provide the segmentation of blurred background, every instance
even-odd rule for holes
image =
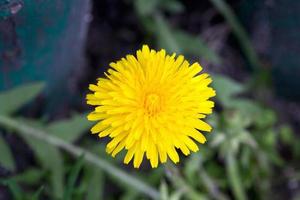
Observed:
[[[290,199],[295,200],[300,199],[300,102],[300,1],[284,0],[129,0],[0,0],[0,200],[52,199],[56,200],[75,200],[120,199],[124,200],[145,199],[177,200],[181,199],[204,200]],[[105,153],[106,140],[100,140],[88,133],[92,124],[86,120],[86,115],[92,108],[86,105],[85,96],[88,92],[88,85],[103,75],[109,63],[141,48],[142,44],[148,44],[155,49],[165,48],[169,53],[176,52],[184,55],[192,62],[199,62],[213,77],[213,86],[217,91],[215,112],[207,120],[214,128],[206,144],[200,146],[200,151],[188,157],[181,155],[181,162],[176,166],[170,163],[152,170],[147,161],[137,170],[122,163],[123,154],[114,159]]]

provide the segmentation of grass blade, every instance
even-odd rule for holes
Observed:
[[[83,156],[81,156],[77,161],[75,165],[71,168],[71,171],[67,181],[67,185],[64,193],[63,200],[71,200],[72,198],[73,190],[74,192],[75,188],[76,181],[79,175],[79,173],[83,166]]]

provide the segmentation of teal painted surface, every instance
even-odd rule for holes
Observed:
[[[273,5],[274,6],[269,7],[271,30],[272,39],[270,48],[270,52],[271,58],[273,65],[273,71],[274,81],[276,88],[277,93],[283,96],[293,100],[300,100],[300,39],[300,1],[290,0],[276,0]]]
[[[88,24],[90,5],[90,1],[86,0],[24,0],[20,1],[14,0],[0,0],[0,90],[7,89],[27,82],[38,81],[47,81],[47,94],[63,95],[70,79],[72,71],[83,65],[83,47]],[[17,2],[19,6],[17,10]]]
[[[248,30],[253,33],[256,27],[250,26],[259,24],[269,38],[261,38],[262,43],[266,44],[265,52],[261,52],[270,62],[272,78],[276,93],[281,96],[292,100],[299,101],[300,99],[300,42],[300,1],[290,0],[275,0],[271,1],[251,0],[241,0],[241,6],[238,12],[245,26],[248,26]],[[268,41],[264,40],[268,39]]]
[[[0,0],[0,19],[4,19],[9,17],[17,13],[22,8],[23,4],[23,0]]]

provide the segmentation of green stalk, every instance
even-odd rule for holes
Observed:
[[[143,193],[153,199],[159,199],[159,192],[155,189],[150,186],[146,183],[123,171],[112,165],[108,162],[100,158],[94,154],[79,147],[72,144],[66,142],[48,133],[30,126],[26,124],[5,116],[0,115],[0,124],[5,128],[10,129],[24,135],[30,136],[49,144],[62,149],[69,153],[75,157],[79,157],[84,155],[84,160],[94,165],[122,182],[133,187],[138,191]]]
[[[234,13],[232,9],[228,6],[224,0],[210,0],[212,3],[216,8],[224,17],[231,28],[239,43],[244,53],[247,58],[253,69],[253,70],[260,71],[260,63],[256,53],[252,46],[252,45],[247,33],[239,22]]]
[[[241,181],[237,165],[235,157],[234,157],[232,152],[228,152],[226,156],[226,165],[227,175],[232,188],[235,199],[240,200],[247,200],[247,198],[244,191],[242,182]]]

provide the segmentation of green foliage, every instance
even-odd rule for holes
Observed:
[[[0,101],[2,104],[0,107],[0,114],[7,115],[13,114],[13,113],[17,111],[30,101],[34,99],[42,90],[45,86],[44,83],[33,83],[21,86],[20,86],[11,90],[10,90],[0,93]],[[15,165],[13,156],[10,150],[10,147],[5,142],[1,135],[0,137],[0,164],[1,164],[5,167],[10,170],[15,170]]]
[[[216,97],[219,102],[223,105],[228,107],[236,105],[234,101],[233,103],[232,101],[234,98],[234,96],[240,94],[240,93],[245,91],[245,89],[242,85],[235,81],[220,75],[213,75],[212,78],[213,79],[213,83],[212,84],[215,89],[217,94]]]
[[[86,118],[87,114],[83,113],[84,114],[73,114],[71,118],[57,121],[53,122],[49,124],[45,127],[47,131],[53,135],[58,137],[68,142],[75,142],[82,134],[85,131],[91,127],[93,123],[87,120]]]
[[[166,167],[166,174],[160,168],[146,173],[140,172],[136,174],[144,181],[156,185],[161,184],[160,191],[160,198],[174,200],[185,198],[190,199],[217,199],[224,200],[229,199],[228,191],[232,192],[236,199],[247,199],[249,190],[256,191],[252,195],[262,198],[267,197],[270,193],[273,166],[283,166],[284,161],[279,155],[277,146],[279,142],[294,146],[298,145],[293,139],[293,134],[288,126],[283,126],[279,129],[276,128],[277,118],[273,111],[261,105],[256,101],[242,97],[243,93],[248,93],[248,88],[244,85],[225,77],[218,75],[213,75],[214,87],[217,91],[217,99],[223,110],[212,115],[208,120],[214,128],[214,132],[208,136],[208,145],[197,154],[193,154],[184,160],[179,168],[172,165]],[[66,174],[66,161],[61,151],[51,143],[46,143],[38,137],[32,137],[25,134],[20,134],[33,151],[40,168],[31,168],[24,172],[11,177],[1,182],[9,187],[13,196],[20,200],[33,198],[37,199],[43,194],[52,198],[75,199],[98,199],[106,195],[104,171],[88,164],[81,159],[72,167],[70,174]],[[24,128],[23,123],[30,127],[36,127],[44,131],[39,132],[40,137],[49,136],[60,139],[68,144],[78,140],[83,132],[92,125],[86,121],[86,113],[82,114],[74,114],[68,119],[47,123],[37,120],[21,118],[17,124]],[[133,180],[126,175],[123,180],[128,181],[129,185],[119,182],[118,176],[110,180],[125,191],[121,199],[140,199],[141,197],[138,191],[130,186]],[[104,151],[104,147],[91,141],[81,142],[84,148],[107,157]],[[24,193],[18,183],[34,186],[41,185],[36,191]],[[9,155],[9,148],[5,149],[5,141],[2,141],[5,154]],[[78,176],[84,163],[83,176]],[[169,179],[168,183],[160,181],[165,178]],[[117,165],[119,160],[109,160]],[[28,131],[37,131],[33,128]],[[220,166],[219,162],[225,163]],[[65,180],[66,175],[69,177]]]
[[[182,30],[177,29],[170,26],[168,22],[163,15],[163,11],[174,13],[180,12],[184,9],[182,5],[179,1],[173,0],[162,1],[152,0],[149,1],[145,0],[138,0],[134,2],[135,8],[140,17],[140,19],[145,28],[156,40],[155,40],[158,46],[165,49],[169,52],[174,52],[192,56],[201,57],[213,63],[220,63],[221,61],[220,57],[212,50],[201,40],[200,36],[195,36],[188,33]]]
[[[23,137],[27,143],[28,144],[29,144],[41,166],[48,171],[49,171],[49,178],[51,185],[52,191],[55,197],[61,197],[63,193],[64,189],[64,171],[63,158],[59,150],[51,145],[45,143],[40,141],[37,139],[27,136],[23,136]]]
[[[3,104],[0,108],[0,113],[3,114],[8,115],[13,113],[18,110],[27,103],[35,98],[43,89],[45,85],[44,83],[30,83],[32,84],[23,85],[18,87],[11,90],[9,90],[0,94],[0,102],[5,102],[5,107]]]
[[[15,200],[23,200],[22,195],[23,197],[22,193],[21,188],[17,185],[15,181],[11,180],[2,180],[1,179],[0,184],[3,185],[7,186],[10,190],[12,195]]]
[[[15,164],[14,159],[9,146],[4,140],[0,134],[0,165],[2,165],[6,168],[13,171],[14,169],[15,171]]]
[[[213,75],[213,86],[217,91],[216,97],[223,109],[219,112],[214,114],[208,118],[209,123],[214,127],[213,133],[208,135],[208,145],[202,148],[198,154],[194,154],[187,158],[180,169],[183,171],[183,176],[178,173],[172,173],[169,179],[174,188],[178,191],[178,185],[188,187],[188,190],[197,190],[190,199],[196,196],[196,199],[219,199],[223,200],[230,199],[227,191],[231,191],[235,199],[249,199],[249,190],[251,190],[251,197],[255,197],[263,199],[271,196],[271,187],[273,179],[274,167],[282,167],[284,162],[278,151],[278,144],[282,142],[293,146],[297,146],[297,144],[288,143],[295,137],[289,128],[284,126],[280,129],[276,128],[277,120],[276,114],[273,111],[254,100],[243,97],[243,94],[250,92],[246,86],[230,79],[219,75]],[[166,192],[162,190],[165,196]],[[184,193],[183,196],[189,196]]]
[[[209,119],[211,124],[214,126],[214,131],[208,139],[210,147],[205,154],[206,158],[201,165],[209,165],[208,174],[212,176],[221,175],[218,179],[222,179],[224,171],[210,159],[217,155],[221,157],[225,162],[226,174],[228,179],[223,180],[233,193],[236,199],[247,199],[247,189],[255,187],[255,191],[259,191],[257,196],[266,197],[270,190],[272,170],[271,166],[282,166],[282,161],[277,150],[277,145],[280,139],[276,136],[280,133],[275,126],[276,122],[276,117],[274,112],[260,105],[258,102],[237,96],[247,92],[247,87],[227,78],[219,76],[213,76],[214,81],[213,85],[217,92],[216,98],[221,104],[223,108],[222,112],[214,115]],[[193,177],[195,174],[188,174],[189,177]],[[223,171],[223,173],[217,173],[216,171]],[[216,183],[218,188],[222,185]]]
[[[175,0],[166,0],[162,1],[158,0],[138,0],[134,1],[134,4],[138,13],[141,15],[145,16],[148,15],[148,16],[153,14],[154,13],[158,10],[163,10],[172,13],[178,13],[183,11],[184,9],[184,7],[179,1]]]
[[[63,158],[60,151],[55,147],[51,146],[53,145],[46,144],[35,138],[29,137],[31,136],[22,135],[21,136],[31,148],[37,160],[42,167],[49,172],[49,176],[48,177],[51,184],[51,189],[55,197],[61,197],[63,193],[64,189],[64,171]],[[21,121],[23,121],[30,125],[38,127],[43,128],[43,124],[41,122],[33,120],[25,119],[21,119]]]
[[[212,50],[207,46],[201,38],[200,36],[194,36],[183,31],[178,30],[172,33],[174,34],[175,39],[178,43],[184,53],[188,55],[193,55],[205,58],[207,60],[213,62],[211,63],[220,64],[221,62],[221,58]]]
[[[280,135],[279,135],[283,143],[287,145],[292,145],[294,141],[294,137],[292,129],[288,126],[286,125],[284,125],[280,127]]]
[[[160,185],[160,198],[169,200],[186,199],[212,199],[225,200],[229,199],[228,190],[232,193],[236,199],[248,199],[250,189],[253,197],[264,198],[270,196],[270,191],[274,166],[283,167],[284,161],[278,151],[277,144],[282,143],[291,146],[296,155],[298,145],[291,130],[287,125],[276,128],[277,118],[275,112],[267,108],[256,101],[243,97],[243,93],[249,93],[247,86],[220,75],[213,75],[213,86],[217,92],[216,98],[222,109],[207,119],[214,128],[213,133],[208,135],[208,144],[202,147],[200,153],[193,154],[182,161],[180,166],[167,165],[165,173],[161,168],[145,172],[141,171],[135,174],[143,181],[156,186]],[[106,183],[105,171],[86,163],[81,157],[71,168],[70,173],[66,173],[68,168],[66,163],[70,163],[70,159],[64,159],[64,154],[52,143],[46,143],[38,137],[32,137],[25,134],[19,134],[32,149],[40,168],[30,168],[23,172],[3,180],[2,184],[7,185],[15,199],[38,199],[43,195],[58,199],[99,199],[109,194],[104,190]],[[91,125],[86,119],[86,113],[72,115],[69,119],[65,119],[48,123],[38,120],[20,118],[17,124],[24,128],[22,122],[30,127],[35,127],[43,131],[39,132],[40,137],[49,136],[60,139],[68,144],[77,141]],[[117,174],[111,181],[123,191],[122,199],[141,199],[140,191],[144,190],[131,187],[133,182],[128,174],[122,179],[129,184],[120,183]],[[104,148],[100,143],[84,139],[81,143],[83,148],[98,154],[113,163],[119,164],[118,158],[114,160],[108,158],[104,152]],[[1,147],[5,156],[11,155],[10,161],[3,161],[6,157],[1,157],[3,166],[9,168],[9,162],[14,162],[10,150],[3,140]],[[34,187],[38,186],[36,190],[23,192],[23,188],[19,184]],[[37,131],[32,128],[28,131]],[[147,194],[151,197],[152,191]],[[116,197],[111,193],[111,198]],[[167,178],[167,182],[161,181]],[[83,173],[79,176],[81,169]]]
[[[53,196],[60,197],[63,195],[64,187],[64,161],[61,152],[56,148],[37,139],[25,135],[21,135],[28,145],[30,146],[42,168],[49,172],[48,178],[51,184],[52,191]],[[33,126],[39,127],[42,129],[49,131],[49,133],[57,136],[69,142],[73,142],[80,137],[83,132],[88,129],[91,125],[86,119],[86,114],[75,114],[70,118],[57,122],[53,122],[49,124],[45,124],[39,121],[27,119],[20,119]],[[0,95],[0,102],[7,102],[7,106],[1,106],[0,113],[6,115],[11,114],[15,112],[27,103],[32,100],[40,93],[44,86],[44,83],[35,83],[18,87],[9,91],[3,92]],[[7,144],[3,140],[0,136],[0,144],[1,152],[0,163],[5,167],[12,170],[15,168],[11,151]],[[28,171],[27,174],[17,175],[14,180],[17,180],[21,182],[25,180],[29,184],[33,181],[32,179],[41,178],[39,172],[35,171]]]
[[[2,185],[8,187],[11,194],[14,200],[39,200],[43,190],[44,190],[44,187],[42,186],[36,191],[32,194],[29,194],[23,191],[21,187],[17,184],[17,182],[13,179],[1,180],[0,178],[0,185]]]
[[[76,181],[79,175],[79,173],[83,166],[83,156],[81,156],[77,161],[73,167],[72,168],[70,172],[70,174],[67,183],[65,191],[63,196],[63,200],[71,200],[72,198],[72,194],[74,193],[75,189],[75,187]]]
[[[87,190],[87,195],[86,199],[88,200],[101,199],[104,195],[104,173],[100,170],[91,166],[87,166],[85,169],[86,176],[85,176],[88,187]],[[96,186],[98,187],[95,187]]]
[[[43,180],[42,179],[45,175],[45,171],[41,169],[35,168],[29,168],[29,169],[21,173],[11,177],[10,179],[12,179],[17,182],[20,183],[28,185],[36,185],[39,181]]]
[[[246,196],[239,172],[240,170],[236,167],[238,167],[237,162],[232,153],[228,153],[226,157],[226,163],[227,175],[229,179],[229,183],[232,185],[232,189],[237,200],[245,200],[247,199]]]
[[[182,50],[179,45],[176,39],[173,35],[172,31],[165,19],[162,16],[158,15],[155,18],[156,35],[157,39],[158,42],[160,46],[166,48],[167,51],[173,51],[178,53],[182,53]]]

